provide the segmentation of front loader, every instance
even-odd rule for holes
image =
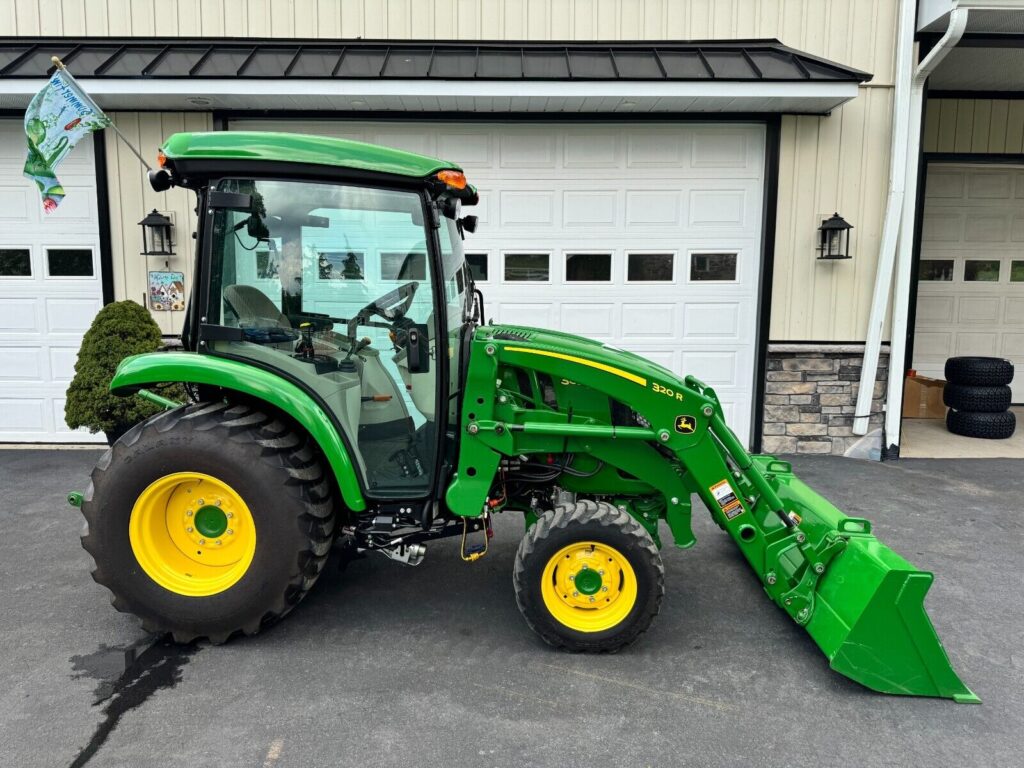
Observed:
[[[130,430],[101,458],[80,506],[88,522],[82,543],[95,559],[94,578],[112,591],[114,607],[139,615],[145,627],[184,642],[256,633],[290,612],[317,580],[333,547],[350,556],[371,551],[416,566],[433,538],[458,537],[462,559],[470,563],[487,554],[495,513],[523,513],[526,529],[515,559],[513,586],[525,620],[548,644],[573,651],[616,651],[638,638],[658,612],[665,586],[660,550],[665,530],[678,548],[692,547],[691,503],[696,496],[745,557],[769,597],[818,644],[835,670],[877,691],[978,701],[953,671],[922,604],[932,579],[874,538],[869,520],[847,516],[799,480],[785,461],[749,453],[727,425],[715,391],[692,376],[683,377],[629,352],[554,330],[483,324],[483,301],[462,254],[462,240],[477,222],[461,210],[478,199],[458,165],[356,142],[283,133],[175,134],[165,143],[150,181],[158,191],[177,185],[197,193],[198,252],[182,352],[142,355],[123,361],[110,387],[115,393],[161,400],[169,409]],[[172,404],[150,390],[166,382],[183,382],[193,402]]]

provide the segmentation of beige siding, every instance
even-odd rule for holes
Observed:
[[[770,339],[774,340],[863,341],[870,307],[887,191],[892,95],[891,89],[861,89],[859,97],[828,117],[792,116],[783,117],[781,142],[776,246]],[[815,252],[817,229],[823,217],[837,211],[855,227],[851,239],[852,261],[817,262]]]
[[[508,39],[682,39],[777,38],[787,45],[875,73],[874,84],[891,83],[894,33],[878,34],[895,28],[895,0],[633,0],[0,0],[0,24],[5,34],[30,35],[99,36],[103,35],[363,38]]]
[[[927,102],[923,145],[925,152],[961,153],[1024,154],[1024,100],[1014,99],[931,99]]]
[[[196,224],[194,195],[187,190],[173,189],[163,193],[154,192],[148,182],[145,170],[137,158],[111,130],[105,132],[108,161],[108,178],[111,221],[111,244],[116,300],[130,299],[144,304],[148,283],[148,271],[165,269],[165,258],[139,255],[142,248],[141,228],[137,223],[154,208],[172,218],[175,223],[174,236],[176,256],[170,258],[167,265],[171,270],[184,272],[186,293],[192,289],[193,240],[191,236]],[[194,113],[113,113],[112,117],[120,130],[154,165],[157,149],[167,136],[175,132],[211,130],[212,124],[210,114]],[[164,334],[180,333],[184,312],[152,312]]]

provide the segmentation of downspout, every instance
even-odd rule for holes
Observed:
[[[893,280],[898,240],[906,238],[908,245],[912,234],[901,235],[901,219],[909,214],[912,226],[917,179],[917,157],[919,148],[921,100],[926,77],[959,40],[966,22],[966,10],[956,9],[951,13],[949,28],[915,72],[913,64],[916,0],[902,0],[894,78],[893,131],[890,154],[890,175],[887,201],[860,381],[852,431],[858,435],[865,435],[868,429],[883,332]],[[893,410],[890,392],[888,411],[902,409],[902,397],[897,398],[898,406]],[[963,17],[959,32],[954,32],[960,13]],[[890,357],[890,384],[895,367]],[[900,360],[901,372],[904,348],[900,343]],[[900,372],[898,379],[901,393],[903,376]],[[895,327],[891,339],[897,339]]]
[[[969,13],[967,9],[955,8],[950,15],[947,31],[916,69],[911,87],[910,119],[907,149],[906,193],[904,198],[896,263],[889,371],[884,433],[887,453],[898,458],[904,386],[906,342],[912,273],[913,245],[920,151],[923,95],[926,80],[935,68],[958,43],[966,29]]]
[[[908,125],[908,98],[912,76],[916,5],[915,0],[901,0],[894,77],[893,129],[890,153],[889,186],[873,295],[865,345],[864,356],[852,430],[857,435],[864,435],[868,430],[874,384],[879,360],[883,328],[888,310],[900,215],[903,203],[907,156],[902,150],[906,146]]]

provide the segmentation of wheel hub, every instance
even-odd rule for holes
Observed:
[[[602,578],[599,572],[590,568],[584,564],[582,568],[575,576],[574,581],[577,591],[588,596],[593,595],[600,591],[602,584]]]
[[[225,512],[219,507],[220,501],[217,506],[209,505],[202,506],[194,515],[195,523],[195,529],[205,537],[213,539],[221,536],[227,529],[227,518]]]

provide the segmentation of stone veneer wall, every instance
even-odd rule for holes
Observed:
[[[841,455],[861,438],[851,432],[862,366],[863,345],[802,345],[770,344],[768,349],[764,412],[762,450],[767,453],[808,453]],[[888,373],[889,348],[883,345],[873,393],[869,431],[879,428],[883,422],[882,406]]]

